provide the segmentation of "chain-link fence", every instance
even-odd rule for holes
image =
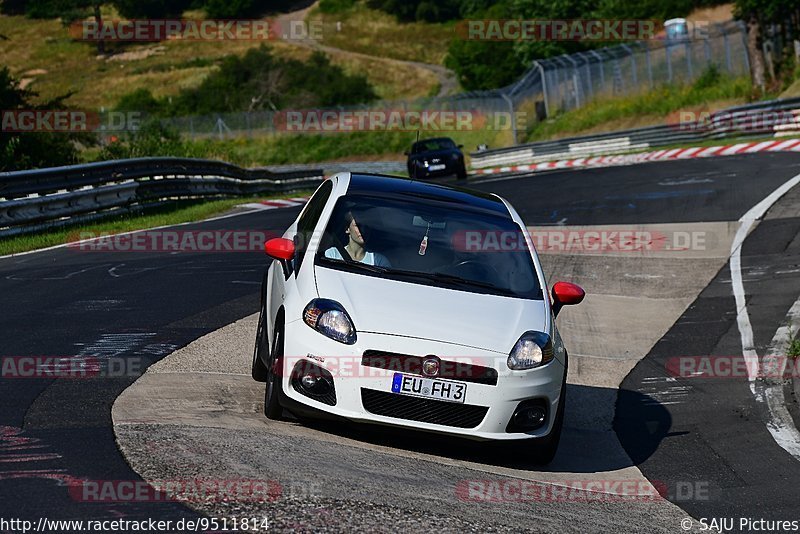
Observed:
[[[446,97],[435,97],[404,101],[383,101],[357,106],[331,108],[332,111],[345,112],[398,110],[405,112],[417,110],[468,111],[489,115],[501,113],[513,118],[516,112],[523,111],[539,120],[557,113],[581,107],[595,99],[630,95],[645,92],[663,84],[685,84],[693,81],[713,64],[721,73],[733,76],[749,76],[749,62],[746,44],[746,28],[742,22],[733,21],[722,24],[694,25],[691,32],[683,36],[619,45],[535,61],[530,69],[514,83],[501,89],[468,92]],[[166,122],[191,138],[225,138],[267,135],[284,132],[283,112],[256,111],[170,119]],[[515,141],[517,128],[512,125]]]
[[[631,95],[652,89],[661,84],[685,84],[693,81],[711,65],[732,76],[749,75],[745,25],[739,21],[724,24],[695,27],[691,35],[684,37],[621,45],[547,59],[537,62],[543,84],[543,103],[548,114],[577,108],[596,98]]]

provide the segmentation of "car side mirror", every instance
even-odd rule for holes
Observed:
[[[456,146],[460,149],[461,149],[465,146],[462,144],[460,144]]]
[[[585,296],[585,292],[581,287],[576,284],[565,282],[557,282],[552,286],[553,309],[554,316],[556,316],[564,305],[573,305],[581,303]]]
[[[265,253],[270,257],[280,262],[284,275],[287,280],[291,273],[290,261],[294,258],[295,252],[295,245],[293,241],[285,238],[274,238],[265,242],[264,245]]]
[[[410,152],[409,151],[405,151],[402,153],[406,156],[409,156],[410,154]]]

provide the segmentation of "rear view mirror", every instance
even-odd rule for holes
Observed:
[[[426,228],[429,226],[434,229],[444,229],[446,226],[446,222],[440,221],[428,221],[420,216],[414,216],[412,222],[413,226]]]

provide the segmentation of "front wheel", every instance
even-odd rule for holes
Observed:
[[[273,420],[281,420],[283,410],[279,400],[279,388],[282,387],[281,382],[281,367],[283,364],[283,333],[281,329],[276,327],[273,344],[269,360],[270,365],[266,367],[267,371],[265,394],[264,413],[267,418]]]
[[[263,362],[270,356],[266,353],[268,342],[265,335],[264,316],[263,308],[259,315],[255,346],[251,370],[251,374],[253,379],[258,382],[266,382],[268,377],[268,369]]]
[[[462,164],[459,169],[457,173],[457,179],[460,180],[466,180],[467,178],[467,173],[466,168],[464,164]]]

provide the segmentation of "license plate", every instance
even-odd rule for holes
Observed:
[[[446,165],[444,164],[437,164],[435,165],[430,165],[429,168],[430,171],[434,171],[441,170],[445,169]]]
[[[397,373],[393,373],[392,392],[398,394],[422,397],[435,399],[457,403],[465,403],[466,385],[462,383],[449,381],[425,378]]]

